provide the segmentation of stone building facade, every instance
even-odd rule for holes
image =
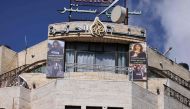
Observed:
[[[48,39],[31,47],[26,50],[17,53],[14,51],[4,46],[0,46],[0,108],[5,109],[190,109],[190,72],[180,65],[169,59],[157,51],[147,46],[147,65],[148,79],[144,81],[135,81],[129,80],[129,76],[128,72],[124,73],[119,73],[118,71],[112,72],[108,70],[90,71],[80,71],[75,69],[72,71],[65,71],[64,78],[46,78],[46,69],[48,45],[48,40],[60,40],[65,41],[66,45],[65,52],[65,67],[68,60],[67,53],[68,44],[72,45],[76,44],[75,48],[84,43],[89,45],[92,43],[97,45],[101,44],[105,46],[111,44],[118,47],[121,46],[126,48],[125,50],[129,50],[129,43],[137,43],[146,42],[146,31],[141,28],[120,24],[108,23],[104,23],[106,30],[103,37],[93,36],[89,29],[93,22],[62,22],[64,23],[49,24]],[[117,51],[113,53],[119,58]],[[126,62],[125,67],[128,67],[128,62]],[[128,58],[124,60],[129,62]],[[128,51],[124,54],[127,56]],[[75,50],[75,54],[79,52]],[[72,61],[76,64],[77,61]]]

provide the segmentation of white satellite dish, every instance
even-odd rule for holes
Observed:
[[[115,7],[114,7],[111,13],[111,18],[112,22],[118,23],[122,23],[125,19],[126,15],[126,8],[122,7],[118,5]]]

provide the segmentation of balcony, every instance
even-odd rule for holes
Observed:
[[[98,65],[92,65],[84,64],[70,63],[66,63],[65,66],[65,72],[107,72],[114,73],[123,74],[127,75],[129,70],[132,69],[128,67],[114,66]]]
[[[131,68],[129,67],[110,66],[102,65],[92,65],[84,64],[70,63],[66,63],[65,66],[64,78],[75,79],[84,79],[89,80],[87,79],[94,80],[116,80],[118,81],[123,80],[127,80],[129,79],[128,74],[129,71],[131,71]]]

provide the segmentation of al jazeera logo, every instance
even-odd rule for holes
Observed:
[[[91,33],[93,36],[97,36],[102,37],[104,36],[106,32],[104,24],[100,21],[98,17],[96,17],[93,23],[90,28]]]

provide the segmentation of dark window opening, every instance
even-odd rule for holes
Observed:
[[[81,109],[81,106],[73,106],[67,105],[66,104],[65,109]]]
[[[98,106],[87,106],[86,109],[102,109],[102,107]]]
[[[123,107],[107,107],[107,109],[123,109]]]

